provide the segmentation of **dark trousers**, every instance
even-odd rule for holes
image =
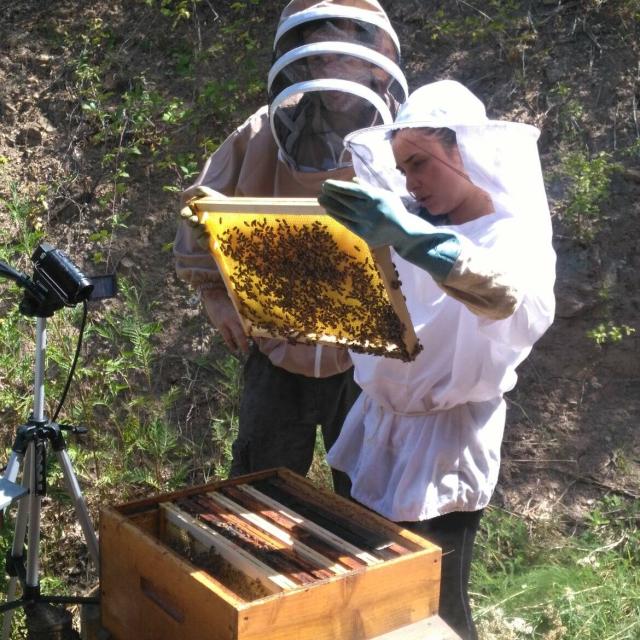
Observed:
[[[404,522],[400,524],[440,547],[442,551],[442,565],[439,616],[464,640],[477,640],[477,632],[472,617],[469,600],[468,587],[474,542],[483,512],[483,510],[471,512],[455,512],[420,522]]]
[[[310,468],[314,453],[317,425],[321,426],[325,449],[329,449],[337,438],[348,411],[361,392],[353,379],[353,369],[327,378],[313,378],[291,373],[273,365],[267,357],[254,347],[251,351],[244,368],[243,387],[239,413],[239,433],[232,447],[231,477],[275,467],[284,466],[304,476]],[[332,471],[336,491],[348,480],[344,473]]]

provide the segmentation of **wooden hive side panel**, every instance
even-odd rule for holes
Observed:
[[[355,572],[314,586],[306,590],[286,593],[248,605],[240,614],[237,640],[366,640],[427,618],[437,613],[439,596],[440,558],[438,551],[424,551]]]
[[[194,638],[201,640],[235,640],[237,636],[237,608],[224,591],[205,572],[197,570],[113,509],[105,508],[101,511],[100,526],[101,568],[101,610],[102,624],[116,640],[170,640]]]

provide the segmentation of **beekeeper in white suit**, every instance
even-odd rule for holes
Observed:
[[[476,638],[467,591],[473,543],[483,509],[489,503],[498,478],[506,407],[503,395],[516,386],[516,369],[553,321],[554,307],[555,254],[552,248],[550,219],[536,143],[539,131],[525,124],[488,120],[482,102],[458,82],[447,80],[427,85],[415,91],[400,109],[394,125],[366,129],[346,137],[360,183],[332,181],[325,183],[320,201],[329,213],[373,246],[390,245],[416,333],[424,349],[412,363],[353,353],[356,382],[363,388],[327,458],[331,466],[349,474],[353,499],[425,536],[443,548],[440,614],[464,638]]]
[[[269,102],[232,133],[208,161],[194,185],[183,194],[183,202],[202,192],[227,196],[279,197],[318,197],[322,182],[328,178],[349,180],[354,175],[350,155],[344,148],[343,136],[361,127],[392,122],[398,105],[407,98],[407,83],[399,67],[400,48],[397,36],[378,0],[292,0],[282,12],[274,42],[274,61],[268,77]],[[326,449],[333,444],[345,417],[360,390],[353,380],[352,362],[347,351],[329,347],[293,345],[281,340],[257,339],[249,345],[210,253],[198,243],[195,230],[182,222],[174,244],[177,274],[199,291],[205,312],[230,349],[248,352],[239,417],[239,432],[233,447],[232,476],[282,465],[306,475],[313,457],[317,424],[321,425]]]

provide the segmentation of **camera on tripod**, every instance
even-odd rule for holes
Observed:
[[[49,317],[57,310],[65,306],[73,306],[83,301],[104,299],[115,295],[116,291],[115,275],[98,276],[89,278],[83,274],[64,252],[47,243],[41,243],[33,253],[34,273],[32,281],[20,274],[27,282],[16,281],[25,285],[25,295],[20,307],[21,312],[29,316]]]
[[[22,314],[38,318],[36,356],[43,358],[46,339],[45,327],[46,319],[63,307],[72,307],[79,303],[116,296],[117,288],[115,275],[87,277],[82,272],[63,251],[55,248],[50,243],[42,242],[34,251],[31,257],[34,267],[34,272],[32,278],[14,269],[4,262],[0,260],[0,275],[12,279],[22,287],[24,294],[19,306]],[[41,432],[48,429],[50,424],[54,429],[66,427],[55,422],[56,415],[50,423],[45,418],[43,411],[44,361],[36,363],[35,396],[38,402],[34,402],[34,411],[27,424],[35,427]],[[11,503],[21,498],[25,493],[24,489],[13,482],[13,473],[5,473],[0,479],[0,513]],[[69,374],[69,382],[75,368],[75,360]],[[83,320],[78,347],[82,341]],[[64,394],[57,409],[59,410],[64,399]],[[80,432],[80,428],[76,428],[75,432]]]
[[[54,452],[59,463],[94,565],[98,566],[98,541],[67,452],[63,432],[84,433],[85,428],[61,424],[56,421],[70,385],[80,350],[87,312],[87,301],[116,296],[116,281],[114,275],[86,277],[64,252],[47,243],[41,243],[31,255],[35,270],[31,279],[0,260],[0,275],[14,280],[25,291],[18,309],[25,315],[36,318],[33,410],[27,421],[18,427],[10,458],[0,479],[0,513],[13,503],[18,502],[14,539],[4,566],[9,577],[6,601],[0,604],[0,612],[3,616],[1,633],[4,640],[11,635],[11,612],[17,607],[25,607],[29,638],[52,637],[53,629],[71,630],[70,613],[57,605],[76,603],[95,604],[95,598],[42,595],[40,591],[39,568],[40,514],[42,496],[46,495],[47,448]],[[84,309],[75,354],[62,395],[50,420],[45,414],[46,319],[63,307],[72,307],[83,302]],[[42,628],[50,635],[42,636],[35,632]],[[16,598],[18,582],[22,588],[22,595]],[[22,466],[21,485],[16,482]]]
[[[67,256],[64,252],[46,243],[42,243],[37,247],[32,256],[35,271],[33,281],[37,285],[41,285],[53,294],[66,306],[72,306],[82,301],[90,298],[94,286],[90,281]]]

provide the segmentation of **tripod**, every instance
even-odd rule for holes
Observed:
[[[9,581],[6,602],[0,605],[0,613],[4,613],[1,640],[9,640],[13,610],[19,607],[25,607],[30,638],[67,638],[69,635],[52,635],[51,629],[63,630],[67,619],[70,627],[70,616],[63,608],[50,606],[56,604],[82,603],[97,604],[98,598],[44,596],[40,593],[39,570],[39,551],[42,496],[46,494],[46,450],[50,443],[62,469],[67,490],[73,501],[76,515],[82,529],[92,561],[98,567],[98,542],[90,520],[89,514],[67,452],[63,432],[67,430],[76,433],[84,432],[82,428],[58,424],[47,419],[44,414],[44,379],[46,340],[46,317],[37,316],[33,411],[26,424],[19,427],[9,460],[0,484],[0,497],[9,496],[0,505],[0,510],[15,500],[19,501],[12,547],[6,564]],[[22,462],[22,489],[15,483]],[[22,596],[16,599],[18,579],[22,587]],[[25,538],[27,543],[26,564],[24,556]],[[42,625],[49,628],[41,630],[48,635],[39,635]]]

